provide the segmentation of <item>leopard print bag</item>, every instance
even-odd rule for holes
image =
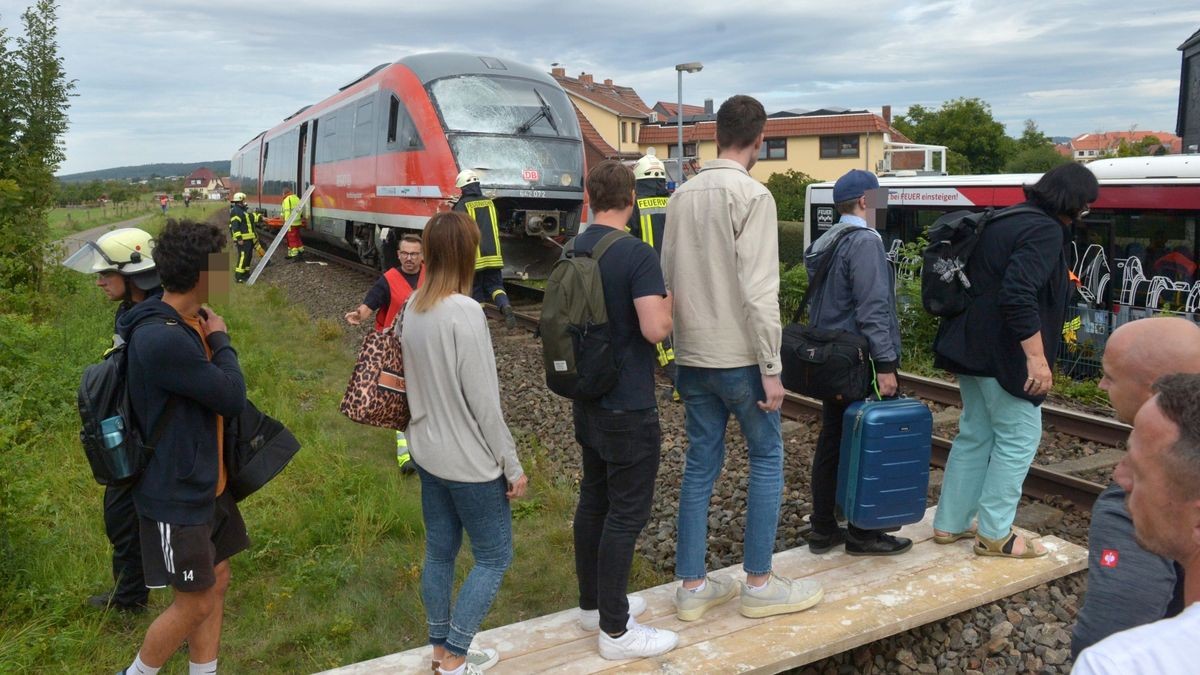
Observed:
[[[399,310],[394,325],[381,331],[371,331],[364,337],[358,358],[339,410],[350,419],[358,423],[392,429],[404,430],[408,427],[411,417],[405,386],[401,340],[404,311],[408,303]]]

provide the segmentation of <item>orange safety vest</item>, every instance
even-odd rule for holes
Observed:
[[[397,313],[411,295],[415,289],[410,286],[399,269],[394,267],[383,274],[388,284],[390,295],[388,307],[386,313],[376,312],[376,331],[381,331],[393,324]],[[425,269],[422,264],[418,279],[418,287],[423,286],[425,279]]]

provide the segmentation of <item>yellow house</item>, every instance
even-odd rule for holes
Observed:
[[[801,171],[818,180],[833,180],[851,169],[862,169],[876,173],[884,156],[885,142],[908,143],[908,139],[892,127],[884,117],[864,110],[823,114],[796,115],[768,118],[765,129],[765,140],[758,161],[749,173],[763,183],[774,173],[784,173],[789,170]],[[690,175],[706,162],[717,157],[715,120],[702,120],[688,125],[686,117],[683,129],[685,172]],[[677,156],[677,126],[665,124],[643,125],[639,139],[640,152],[644,153],[652,147],[658,157],[670,160]],[[923,159],[913,155],[898,154],[894,156],[891,169],[917,168],[921,165],[907,166],[914,160]]]
[[[592,74],[582,73],[577,77],[567,77],[563,67],[553,67],[550,73],[565,90],[575,107],[580,123],[585,145],[585,153],[588,164],[592,165],[604,159],[635,159],[641,156],[639,146],[639,135],[643,126],[650,120],[653,112],[632,88],[614,85],[611,78],[597,84]]]

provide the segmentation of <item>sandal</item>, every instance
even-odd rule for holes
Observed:
[[[1015,558],[1022,559],[1030,559],[1044,556],[1049,552],[1043,547],[1039,550],[1040,543],[1037,539],[1029,540],[1012,530],[1006,538],[993,540],[977,534],[974,550],[977,555]],[[1025,549],[1022,554],[1017,555],[1012,552],[1018,538],[1025,542]]]
[[[972,538],[977,535],[977,529],[972,527],[962,532],[956,533],[938,534],[936,530],[932,539],[936,544],[943,545],[948,545],[963,539]]]

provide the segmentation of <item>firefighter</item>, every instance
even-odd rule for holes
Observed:
[[[478,174],[474,170],[467,169],[460,172],[456,179],[456,187],[461,190],[461,197],[455,204],[452,210],[466,213],[477,223],[481,237],[476,259],[473,292],[474,299],[480,303],[491,300],[504,314],[506,326],[510,329],[516,327],[516,319],[508,297],[504,289],[502,273],[504,264],[501,252],[499,224],[494,202],[483,195]]]
[[[261,232],[266,218],[266,211],[260,207],[248,213],[254,233],[254,249],[260,258],[266,257],[266,251],[262,244],[258,238],[258,233]]]
[[[256,243],[256,237],[253,225],[253,217],[248,211],[245,204],[246,195],[240,191],[233,195],[231,202],[229,225],[236,251],[236,259],[234,269],[234,278],[237,283],[245,283],[250,276],[252,259]]]
[[[301,217],[298,213],[291,227],[287,229],[286,238],[288,248],[287,259],[294,262],[300,260],[305,252],[299,229],[303,225]],[[293,211],[299,208],[299,199],[290,188],[285,188],[283,192],[283,199],[281,205],[281,214],[282,220],[286,224]]]
[[[635,180],[635,195],[634,208],[627,225],[627,229],[661,254],[666,216],[666,210],[669,194],[666,187],[666,173],[664,164],[652,152],[639,159],[634,168]],[[675,378],[675,358],[670,337],[656,345],[658,364],[665,369],[672,382]]]
[[[93,243],[89,242],[61,264],[80,273],[97,275],[96,283],[110,300],[118,303],[115,321],[138,302],[162,295],[159,277],[153,257],[153,240],[150,234],[138,228],[120,228],[104,234]],[[114,590],[88,598],[88,605],[100,609],[111,609],[131,613],[143,613],[147,607],[148,593],[143,572],[138,517],[133,500],[133,484],[105,486],[103,503],[103,517],[106,534],[112,546],[112,573],[115,583]],[[114,344],[119,339],[114,335]]]

